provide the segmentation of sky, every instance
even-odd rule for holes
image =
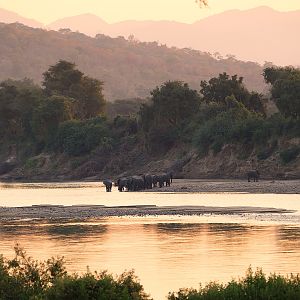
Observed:
[[[106,21],[110,23],[126,20],[171,20],[188,23],[192,23],[202,18],[224,11],[234,9],[239,9],[243,10],[260,6],[268,6],[280,11],[300,10],[300,0],[209,0],[209,8],[200,8],[198,4],[193,0],[0,0],[0,8],[2,8],[13,11],[25,17],[34,19],[43,23],[47,24],[58,19],[69,16],[73,16],[85,13],[91,13],[97,15]]]

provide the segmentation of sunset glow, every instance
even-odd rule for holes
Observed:
[[[35,19],[46,24],[60,18],[87,13],[92,13],[101,17],[106,21],[111,23],[129,19],[142,20],[171,20],[191,23],[208,16],[228,10],[237,9],[245,10],[259,6],[268,6],[276,10],[283,11],[297,10],[300,9],[300,4],[299,0],[291,0],[287,1],[275,0],[246,0],[242,1],[236,0],[210,0],[208,8],[199,8],[199,5],[193,0],[155,0],[151,1],[141,0],[129,0],[125,1],[119,0],[65,0],[59,1],[41,0],[9,0],[0,0],[0,8],[2,8],[16,12],[22,16]]]

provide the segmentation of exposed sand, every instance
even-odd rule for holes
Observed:
[[[41,219],[83,219],[114,216],[130,216],[163,215],[192,215],[215,214],[232,214],[255,213],[290,213],[290,210],[260,207],[244,207],[240,206],[228,207],[192,206],[163,206],[147,205],[111,207],[98,205],[74,206],[50,205],[36,205],[27,207],[0,207],[0,220]],[[176,192],[189,193],[197,192],[198,193],[222,193],[226,192],[231,193],[266,193],[289,194],[300,194],[300,180],[286,181],[268,181],[250,182],[238,180],[175,180],[170,187],[156,188],[145,191],[150,192],[167,192],[172,193]],[[90,186],[89,183],[84,183],[73,183],[65,184],[61,183],[53,184],[49,184],[48,188],[69,187],[77,187]],[[20,184],[20,188],[24,187],[45,188],[45,184]]]
[[[192,215],[215,214],[232,214],[255,213],[291,213],[291,210],[271,208],[234,206],[230,207],[191,206],[160,206],[150,205],[122,206],[112,207],[97,205],[64,206],[56,205],[33,205],[35,206],[23,207],[0,207],[0,220],[3,221],[11,220],[38,219],[83,219],[104,217],[117,216],[135,216],[158,215]]]
[[[239,193],[243,193],[274,194],[300,194],[300,180],[278,180],[274,181],[266,180],[262,180],[258,182],[247,182],[247,180],[187,180],[182,179],[178,180],[174,180],[170,187],[157,188],[147,191],[172,192],[183,192],[187,193],[191,192],[216,193],[230,192]]]

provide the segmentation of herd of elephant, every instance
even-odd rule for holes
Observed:
[[[114,183],[118,188],[119,192],[126,191],[137,191],[147,189],[151,189],[155,187],[159,186],[160,188],[164,186],[170,186],[173,180],[173,176],[172,172],[162,173],[153,175],[151,174],[137,175],[125,177],[118,178]],[[254,182],[257,182],[260,176],[259,170],[252,170],[246,173],[247,177],[249,183],[252,178]],[[106,192],[112,192],[113,181],[109,179],[102,181],[106,188]]]
[[[172,172],[168,172],[164,173],[161,173],[153,175],[151,174],[137,175],[125,177],[118,178],[114,183],[118,188],[119,192],[126,191],[137,191],[147,189],[151,189],[155,187],[159,186],[160,188],[164,186],[170,186],[173,180],[173,176]],[[113,180],[106,180],[102,181],[106,188],[106,192],[111,192],[113,184]]]

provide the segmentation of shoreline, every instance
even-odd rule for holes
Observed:
[[[300,179],[290,180],[261,180],[258,182],[249,182],[246,180],[236,179],[238,180],[228,179],[174,179],[170,187],[154,188],[153,189],[138,191],[141,192],[186,193],[239,193],[262,194],[300,194]],[[17,182],[3,181],[0,180],[0,187],[9,188],[67,188],[73,188],[92,187],[96,184],[100,184],[96,187],[103,186],[101,179],[92,178],[90,180],[76,181],[53,181],[25,182],[15,181]]]
[[[155,188],[151,190],[144,190],[147,192],[154,192],[159,191],[159,192],[182,193],[238,193],[261,194],[300,194],[300,180],[261,180],[257,182],[249,182],[245,180],[234,180],[230,179],[226,180],[216,180],[194,179],[192,180],[184,179],[182,180],[174,180],[170,187]]]
[[[0,207],[0,221],[14,221],[27,219],[52,220],[75,219],[82,220],[105,217],[141,216],[158,216],[167,215],[190,216],[198,216],[208,214],[222,215],[255,214],[284,214],[293,213],[296,211],[286,209],[263,207],[233,206],[228,207],[200,206],[167,206],[145,205],[114,206],[92,205],[75,205],[71,206],[55,205],[32,205],[34,206],[14,207]]]

